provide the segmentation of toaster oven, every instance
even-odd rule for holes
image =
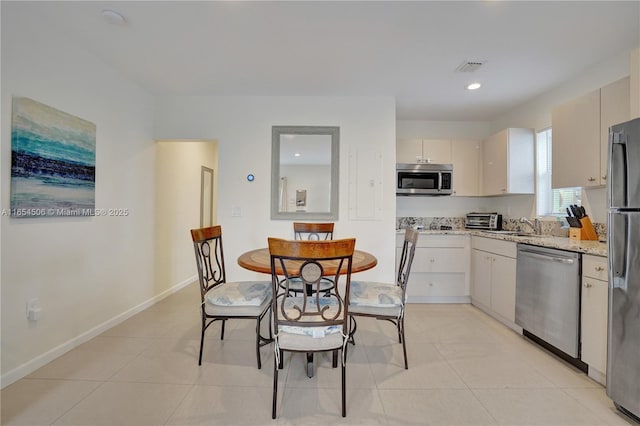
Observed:
[[[465,224],[465,228],[469,229],[490,230],[502,230],[502,215],[497,213],[487,213],[473,212],[466,215]]]

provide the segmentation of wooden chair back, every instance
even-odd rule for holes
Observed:
[[[201,297],[203,302],[206,294],[212,287],[226,282],[226,276],[223,251],[221,226],[217,225],[211,227],[192,229],[191,233],[195,254],[201,293]]]
[[[332,240],[333,238],[334,223],[317,223],[293,222],[294,232],[294,239],[299,240]]]

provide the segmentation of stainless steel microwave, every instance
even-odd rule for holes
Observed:
[[[421,163],[416,164],[398,163],[396,169],[396,194],[408,196],[411,195],[452,195],[452,184],[453,164],[443,164]]]

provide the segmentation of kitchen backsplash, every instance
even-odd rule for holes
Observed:
[[[427,230],[437,230],[444,229],[461,230],[465,229],[465,217],[398,217],[396,221],[396,229],[417,228]],[[542,234],[564,236],[568,236],[568,228],[562,228],[562,222],[550,220],[541,220]],[[517,219],[503,218],[503,230],[509,230],[527,232],[532,232],[531,228],[526,223],[522,223]],[[594,223],[594,228],[600,241],[606,240],[607,228],[606,223]]]

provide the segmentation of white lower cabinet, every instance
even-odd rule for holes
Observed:
[[[407,290],[408,302],[455,303],[469,302],[470,287],[469,282],[469,260],[470,244],[468,235],[438,235],[420,234],[418,241],[409,279]],[[402,248],[403,235],[398,235],[396,249],[396,259],[399,259]]]
[[[581,358],[589,367],[589,376],[604,385],[606,381],[607,343],[608,301],[607,260],[603,257],[588,255],[583,255],[583,264],[581,302]]]
[[[473,236],[472,240],[471,261],[471,300],[473,304],[497,319],[514,329],[519,329],[515,324],[516,259],[517,254],[516,243],[512,242]]]

